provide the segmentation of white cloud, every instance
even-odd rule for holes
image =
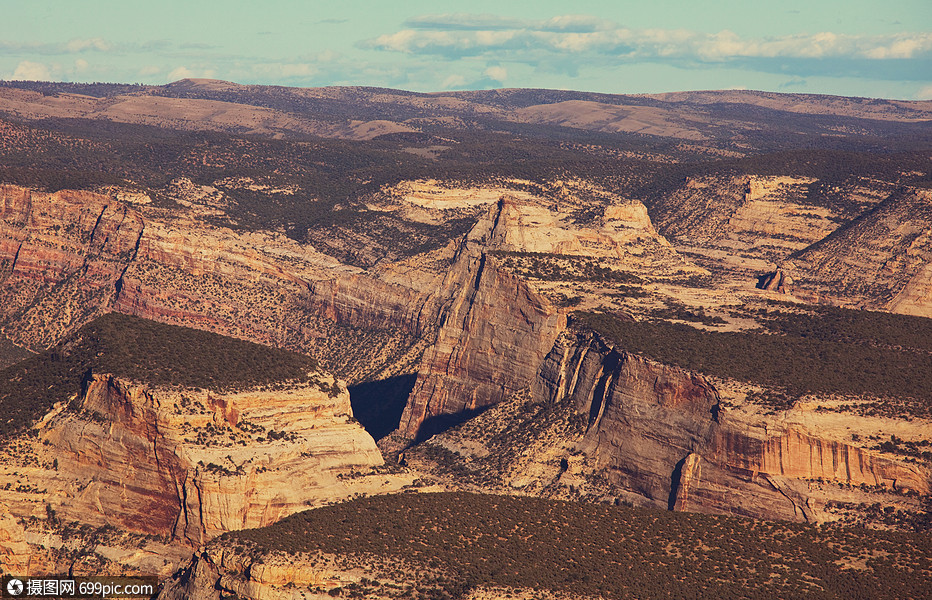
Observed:
[[[83,58],[79,58],[74,61],[74,65],[75,71],[82,71],[86,70],[89,66],[89,62]]]
[[[174,81],[191,78],[195,77],[193,71],[184,66],[180,66],[172,70],[168,75],[168,81]]]
[[[113,48],[111,44],[102,38],[96,37],[97,38],[81,39],[72,39],[64,45],[64,50],[71,53],[81,52],[87,50],[109,51]]]
[[[454,15],[417,17],[406,21],[407,28],[360,43],[361,47],[420,55],[431,55],[454,59],[470,56],[505,62],[537,64],[549,57],[559,57],[577,61],[582,66],[589,60],[641,62],[661,60],[716,64],[736,62],[758,61],[757,68],[763,68],[761,61],[780,62],[789,60],[810,61],[810,67],[827,71],[851,69],[852,64],[842,65],[844,61],[856,61],[859,69],[883,70],[880,61],[892,59],[917,61],[905,66],[917,78],[932,60],[932,32],[879,35],[850,35],[825,31],[816,33],[754,38],[726,30],[713,34],[677,29],[630,29],[596,17],[576,15],[557,17],[544,21],[504,18],[487,15]]]
[[[461,75],[456,74],[452,74],[447,77],[441,84],[441,89],[445,89],[459,88],[465,86],[467,82],[465,77]]]
[[[23,61],[19,63],[11,77],[12,80],[50,81],[52,79],[51,68],[44,64],[30,61]]]
[[[932,100],[932,84],[922,87],[914,96],[916,100]]]
[[[405,22],[406,26],[416,29],[435,29],[468,31],[473,30],[491,31],[498,30],[530,30],[564,32],[590,32],[613,28],[614,24],[610,21],[597,17],[586,15],[568,15],[558,16],[545,20],[530,20],[485,14],[479,15],[456,13],[454,14],[428,15],[411,18]]]
[[[499,66],[490,66],[484,71],[484,75],[489,78],[496,81],[500,82],[504,82],[507,77],[507,72],[506,68]]]
[[[148,65],[143,67],[139,70],[137,74],[142,77],[146,77],[158,74],[162,71],[161,67],[154,65]]]

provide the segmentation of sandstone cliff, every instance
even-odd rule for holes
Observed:
[[[746,387],[734,382],[716,381],[626,352],[593,334],[569,332],[559,335],[528,390],[516,394],[455,429],[442,433],[405,453],[406,463],[454,489],[482,490],[578,500],[623,502],[664,509],[812,522],[841,521],[884,525],[866,518],[867,507],[880,503],[905,522],[922,514],[921,497],[932,492],[932,466],[879,448],[877,440],[900,439],[923,443],[932,424],[927,420],[863,416],[842,407],[852,399],[813,398],[779,410],[753,403]]]
[[[932,468],[870,449],[852,440],[877,438],[895,431],[912,437],[921,436],[928,424],[899,424],[895,421],[816,411],[805,404],[771,416],[741,401],[732,391],[727,391],[728,403],[722,401],[722,391],[703,378],[674,367],[660,365],[585,336],[581,338],[561,338],[542,365],[536,391],[553,402],[566,395],[573,399],[580,413],[588,416],[588,426],[579,446],[620,490],[631,492],[659,506],[701,512],[731,513],[754,517],[816,520],[832,519],[823,509],[830,501],[849,502],[860,494],[852,489],[866,487],[887,493],[887,501],[915,508],[913,501],[902,493],[928,494],[932,489]]]
[[[574,295],[582,302],[601,302],[613,290],[615,278],[604,281],[591,273],[607,273],[616,278],[667,277],[707,273],[683,260],[654,229],[643,203],[622,200],[582,181],[555,182],[547,197],[503,194],[479,219],[460,246],[455,261],[436,296],[444,301],[438,316],[440,326],[435,344],[425,353],[417,381],[401,421],[400,432],[409,439],[430,435],[455,421],[502,400],[531,384],[539,365],[566,323],[565,310],[555,306],[554,300]],[[554,261],[559,272],[545,278],[533,272],[535,261]],[[485,195],[460,193],[453,196],[455,202],[474,202]],[[430,202],[437,204],[453,192],[440,189]]]
[[[932,261],[932,192],[908,187],[896,192],[854,221],[824,239],[792,257],[781,265],[797,282],[797,289],[802,287],[811,298],[821,298],[833,302],[929,317],[929,265]]]
[[[346,389],[333,396],[315,386],[224,394],[194,390],[170,391],[127,382],[108,375],[95,375],[88,381],[82,395],[69,406],[59,406],[38,424],[35,438],[27,434],[6,443],[0,463],[0,487],[7,487],[4,503],[7,513],[24,524],[5,523],[6,538],[0,551],[22,561],[24,548],[35,552],[37,531],[45,531],[45,548],[68,547],[69,537],[52,525],[75,522],[94,528],[108,526],[118,531],[154,537],[176,546],[196,546],[228,530],[263,526],[302,509],[363,493],[393,490],[410,483],[410,477],[364,475],[382,464],[382,458],[371,437],[354,421]],[[116,551],[118,560],[133,564],[133,555]],[[37,517],[40,524],[28,524]]]
[[[441,314],[441,326],[435,343],[425,354],[418,377],[401,419],[400,432],[409,439],[432,434],[443,426],[442,418],[472,412],[500,401],[509,394],[528,384],[547,348],[565,325],[565,318],[545,299],[516,277],[500,269],[495,258],[474,248],[467,243],[444,285],[456,294]]]
[[[703,256],[703,266],[745,279],[756,273],[767,271],[792,253],[803,249],[833,232],[840,222],[851,216],[834,206],[815,205],[807,198],[813,179],[804,177],[739,175],[730,177],[708,176],[690,178],[677,188],[657,199],[651,206],[651,213],[659,231],[673,240],[676,248]]]
[[[344,375],[357,377],[385,366],[409,350],[416,338],[433,326],[433,313],[424,291],[386,283],[279,234],[235,231],[202,223],[195,209],[172,212],[117,199],[126,195],[63,191],[51,194],[14,186],[0,186],[0,276],[3,280],[3,334],[19,344],[37,350],[48,347],[104,311],[113,310],[159,321],[189,326],[315,354]],[[359,346],[372,346],[372,355],[358,356]]]

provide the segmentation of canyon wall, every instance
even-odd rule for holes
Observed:
[[[401,418],[399,432],[407,439],[423,438],[441,430],[457,419],[498,402],[531,382],[541,361],[566,323],[566,316],[524,281],[500,267],[498,259],[487,251],[497,237],[502,237],[500,225],[512,202],[503,198],[487,212],[461,244],[453,266],[444,280],[439,297],[446,300],[439,313],[437,339],[424,355],[415,385]]]
[[[781,266],[796,282],[796,289],[808,298],[921,316],[932,316],[929,267],[932,257],[932,191],[915,188],[903,188],[890,195],[872,209],[828,236],[786,260]]]
[[[431,434],[449,424],[444,418],[472,413],[499,401],[530,383],[541,360],[565,324],[565,316],[551,306],[549,302],[516,277],[499,268],[494,257],[487,254],[464,254],[453,271],[454,276],[465,279],[453,301],[441,315],[441,324],[435,344],[425,353],[417,380],[401,419],[400,430],[404,436],[413,439]]]
[[[7,440],[0,454],[0,487],[5,487],[3,502],[6,514],[22,520],[18,529],[10,523],[0,541],[0,552],[22,557],[24,539],[36,536],[28,524],[31,518],[43,519],[47,526],[75,522],[94,528],[109,526],[119,531],[157,537],[175,546],[196,546],[226,531],[264,526],[300,510],[358,494],[394,491],[411,482],[412,477],[368,474],[384,463],[371,437],[354,421],[347,391],[332,394],[333,380],[320,375],[320,385],[313,383],[276,390],[258,390],[224,394],[204,391],[155,389],[103,374],[91,376],[82,395],[66,406],[60,404],[37,425],[34,433]],[[45,536],[67,545],[67,535],[52,528]]]
[[[819,520],[828,518],[823,509],[831,502],[850,502],[863,487],[883,491],[908,503],[910,493],[927,494],[932,490],[932,470],[929,466],[865,447],[853,441],[874,433],[879,423],[854,415],[821,413],[804,406],[771,414],[749,407],[722,403],[719,390],[704,378],[675,367],[662,365],[616,348],[592,334],[562,335],[542,364],[533,393],[552,402],[571,397],[579,413],[587,416],[588,426],[579,446],[618,489],[637,501],[671,509],[732,514],[770,519]],[[896,423],[881,424],[895,429]]]
[[[0,273],[4,285],[0,313],[4,334],[17,344],[36,350],[47,348],[101,313],[112,310],[159,321],[198,328],[317,355],[348,378],[381,366],[377,351],[370,358],[351,360],[344,356],[359,341],[339,336],[365,330],[377,338],[371,345],[392,350],[380,360],[385,364],[432,328],[438,308],[426,291],[385,282],[276,233],[241,232],[208,225],[190,209],[167,210],[118,200],[118,196],[66,190],[48,193],[3,184],[0,188]]]

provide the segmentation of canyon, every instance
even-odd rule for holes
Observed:
[[[779,319],[810,319],[815,327],[828,309],[892,318],[890,329],[921,329],[932,314],[932,203],[921,153],[909,153],[899,127],[924,126],[929,103],[864,107],[853,99],[835,108],[762,94],[722,92],[747,111],[763,106],[795,115],[840,111],[890,135],[891,157],[862,162],[875,171],[847,173],[832,149],[797,157],[795,146],[756,164],[754,152],[707,127],[712,102],[704,95],[647,98],[542,97],[522,108],[503,108],[518,91],[503,91],[493,107],[483,94],[424,95],[403,100],[388,91],[338,89],[291,91],[289,108],[250,105],[243,99],[265,91],[209,81],[187,81],[148,97],[146,89],[102,99],[3,87],[0,112],[23,122],[3,121],[7,161],[21,160],[20,136],[42,136],[28,123],[54,117],[183,131],[152,172],[130,162],[153,145],[136,131],[86,142],[116,147],[127,174],[82,186],[42,185],[47,171],[11,165],[0,191],[0,324],[5,343],[37,356],[67,348],[83,326],[110,312],[197,329],[310,355],[322,366],[313,384],[291,382],[234,391],[166,385],[89,371],[71,397],[3,441],[0,462],[0,550],[6,571],[111,569],[168,576],[187,563],[192,553],[225,532],[264,527],[296,512],[358,496],[410,491],[466,490],[816,524],[833,522],[902,529],[922,521],[932,489],[929,399],[864,390],[806,390],[664,361],[592,325],[592,315],[694,335],[791,336],[774,328]],[[869,339],[837,331],[845,343],[922,361],[929,349],[884,331]],[[345,123],[314,117],[306,107],[349,96],[360,97],[357,118]],[[211,550],[191,564],[221,579],[230,559]],[[480,151],[511,153],[498,171],[470,172]],[[545,143],[498,130],[504,123],[542,127]],[[455,112],[473,124],[456,129],[438,125]],[[373,392],[369,407],[351,394],[365,385]],[[67,125],[50,144],[80,139]],[[750,119],[731,133],[753,141]],[[377,414],[379,434],[357,422]],[[313,568],[295,567],[283,577],[304,577]],[[243,167],[238,156],[249,156],[262,167]],[[592,158],[590,164],[564,162],[575,155]],[[248,135],[229,131],[254,120]],[[388,107],[406,118],[384,119]],[[285,140],[262,141],[273,130]],[[851,134],[852,149],[867,142]]]

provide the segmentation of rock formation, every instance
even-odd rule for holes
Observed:
[[[783,294],[787,294],[791,293],[793,279],[783,271],[778,269],[778,270],[759,276],[757,287],[764,290],[778,292]]]
[[[793,274],[799,288],[805,288],[811,296],[846,304],[929,317],[928,295],[929,267],[932,254],[932,191],[910,188],[899,190],[868,212],[783,263],[782,268]]]
[[[932,468],[854,444],[851,436],[868,438],[898,430],[896,424],[848,415],[815,412],[803,405],[769,417],[746,405],[722,405],[719,389],[702,377],[626,353],[594,337],[561,337],[542,364],[534,392],[554,402],[567,395],[574,400],[578,412],[588,417],[588,426],[579,448],[592,457],[614,486],[634,501],[690,511],[738,514],[751,517],[817,521],[831,518],[822,509],[832,500],[844,502],[858,496],[857,487],[884,490],[895,504],[897,494],[932,492]],[[920,436],[923,424],[905,428]],[[899,503],[910,507],[914,501],[901,495]]]
[[[114,526],[118,531],[159,537],[177,546],[196,546],[226,531],[263,526],[299,510],[356,494],[393,490],[410,483],[411,477],[363,475],[384,462],[371,437],[353,420],[349,397],[345,389],[332,396],[332,381],[284,389],[220,394],[204,391],[155,389],[102,374],[91,376],[82,395],[69,406],[60,405],[37,425],[35,437],[25,434],[6,444],[0,464],[0,487],[7,487],[0,551],[11,556],[9,565],[21,560],[32,529],[8,520],[37,517],[60,523],[77,522],[90,527]],[[48,533],[63,543],[61,533],[53,530]]]
[[[348,349],[342,348],[334,328],[342,324],[370,331],[396,355],[405,351],[415,337],[434,326],[423,292],[386,283],[277,234],[235,232],[201,223],[183,212],[172,217],[155,208],[131,205],[104,194],[63,191],[49,194],[15,186],[0,186],[0,275],[4,280],[2,313],[5,336],[19,344],[37,350],[48,347],[104,311],[113,310],[154,320],[194,327],[321,355],[351,375],[385,365],[370,357],[356,357],[356,363],[338,360]]]
[[[689,268],[653,229],[644,206],[636,202],[610,204],[604,208],[602,227],[570,225],[563,214],[538,203],[502,196],[477,223],[462,244],[454,264],[443,283],[439,297],[446,299],[438,320],[441,324],[435,344],[426,352],[399,428],[402,435],[410,439],[427,436],[449,425],[459,415],[470,415],[531,384],[539,365],[566,324],[565,311],[560,311],[533,286],[503,267],[501,253],[541,253],[595,257],[621,262],[648,246],[659,256],[642,258],[640,266],[656,263],[658,270]]]

